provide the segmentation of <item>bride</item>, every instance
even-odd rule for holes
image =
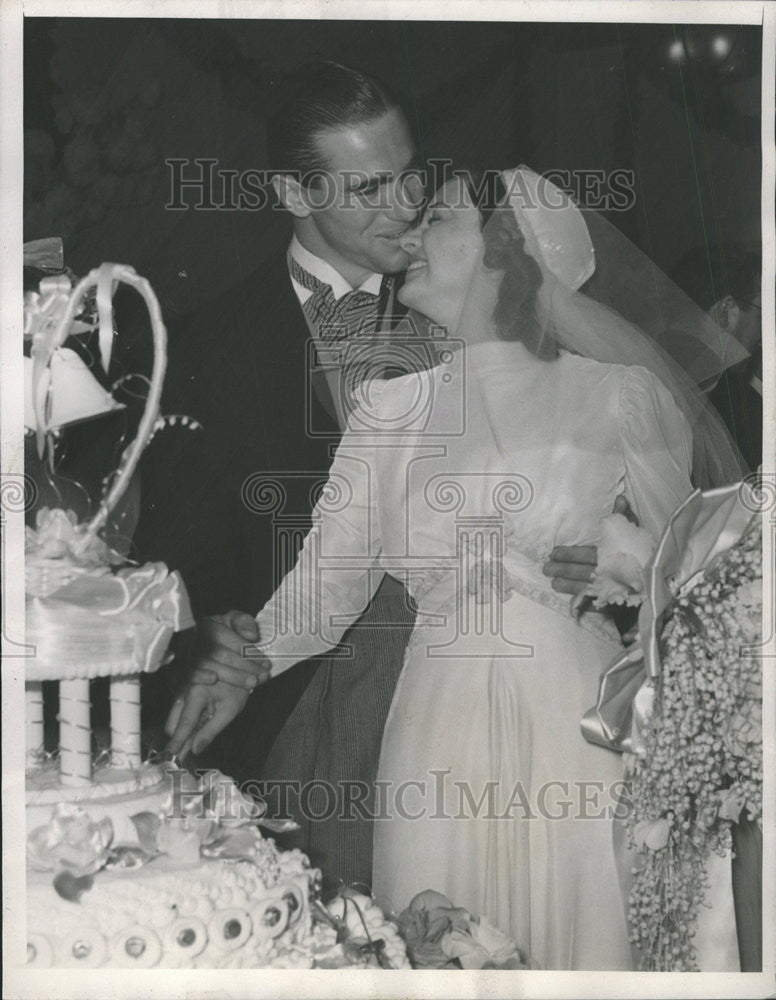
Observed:
[[[567,198],[522,168],[500,176],[492,204],[484,204],[478,178],[460,172],[437,192],[418,227],[403,237],[411,261],[399,298],[448,333],[437,344],[439,364],[427,371],[362,384],[297,564],[258,616],[263,651],[275,673],[335,646],[365,608],[385,572],[402,578],[419,611],[384,734],[377,785],[374,888],[379,901],[397,912],[421,889],[435,888],[472,912],[486,915],[545,969],[628,969],[631,963],[612,826],[622,790],[620,757],[583,741],[578,723],[595,698],[600,673],[621,646],[617,630],[593,609],[576,618],[541,570],[554,547],[594,544],[617,496],[624,494],[640,523],[657,540],[669,515],[692,491],[693,429],[655,369],[594,361],[602,334],[625,355],[633,329],[618,315],[576,291],[594,270],[594,253],[583,217]],[[220,684],[233,699],[246,699],[246,692]]]

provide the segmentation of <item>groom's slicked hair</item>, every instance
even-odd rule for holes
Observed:
[[[330,61],[315,61],[303,65],[277,82],[277,90],[281,96],[267,124],[267,145],[270,168],[273,173],[293,173],[301,178],[310,173],[326,169],[315,143],[315,137],[323,131],[346,128],[373,121],[393,109],[402,107],[399,97],[379,80],[352,68]]]

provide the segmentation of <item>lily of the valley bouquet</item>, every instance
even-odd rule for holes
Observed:
[[[631,932],[646,971],[696,970],[693,934],[707,886],[706,870],[711,851],[723,856],[730,851],[734,824],[759,824],[762,808],[762,677],[761,673],[762,559],[760,507],[755,490],[746,482],[703,493],[696,491],[674,512],[657,547],[639,567],[645,552],[637,528],[616,525],[602,546],[604,559],[598,573],[601,598],[640,602],[638,639],[602,675],[597,705],[583,718],[582,732],[589,741],[624,752],[632,805],[628,821],[631,842],[639,854],[630,895]],[[745,884],[739,889],[756,897],[757,889]],[[619,551],[612,554],[611,534]]]

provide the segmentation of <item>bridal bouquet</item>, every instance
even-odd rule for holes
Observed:
[[[603,674],[597,705],[587,713],[581,727],[588,740],[623,751],[631,789],[630,838],[639,855],[629,900],[632,940],[641,952],[644,971],[691,971],[697,969],[693,932],[708,888],[707,865],[712,851],[723,857],[730,852],[734,823],[759,823],[762,809],[762,688],[760,646],[762,604],[761,527],[756,496],[746,483],[690,496],[672,516],[658,547],[641,570],[631,572],[641,554],[629,558],[627,544],[622,545],[617,574],[633,593],[640,592],[639,637]]]
[[[762,808],[761,660],[754,654],[760,633],[761,597],[761,539],[759,518],[754,518],[738,543],[690,591],[676,600],[664,636],[663,669],[655,684],[652,717],[646,722],[643,751],[626,758],[632,784],[631,835],[644,860],[635,876],[629,900],[634,942],[642,952],[644,969],[690,971],[696,969],[692,932],[707,887],[706,862],[711,851],[724,855],[731,849],[731,827],[745,813],[749,820],[760,820]]]

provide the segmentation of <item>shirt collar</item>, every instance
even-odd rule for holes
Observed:
[[[337,270],[326,261],[304,248],[294,234],[290,243],[289,251],[298,264],[319,280],[331,286],[335,301],[353,289]],[[359,286],[360,290],[379,296],[381,288],[383,275],[374,272]]]

